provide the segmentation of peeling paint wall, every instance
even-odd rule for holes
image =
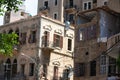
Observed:
[[[108,38],[109,37],[119,32],[120,32],[120,23],[119,25],[120,21],[120,16],[116,16],[113,14],[108,13],[102,10],[101,10],[99,14],[100,14],[100,22],[99,20],[100,28],[100,36],[101,38],[106,37]]]

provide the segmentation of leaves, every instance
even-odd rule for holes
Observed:
[[[22,4],[22,0],[0,0],[0,15],[3,15],[4,12],[8,11],[8,12],[12,10],[16,11],[14,12],[18,11],[18,6]]]
[[[13,33],[9,34],[0,34],[0,53],[7,56],[12,56],[13,52],[13,46],[18,44],[18,39],[17,41],[18,35],[16,33]]]

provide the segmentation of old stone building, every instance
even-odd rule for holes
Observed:
[[[58,21],[53,20],[49,18],[42,16],[35,16],[30,18],[21,20],[11,23],[0,26],[0,33],[7,33],[16,32],[18,35],[20,44],[15,46],[14,48],[14,52],[12,57],[7,57],[3,55],[0,55],[0,80],[4,79],[11,80],[36,80],[37,77],[40,76],[40,80],[47,80],[45,79],[52,80],[62,80],[66,79],[73,80],[73,74],[72,76],[73,68],[73,57],[74,37],[74,28],[71,26],[67,26],[64,24]]]
[[[119,73],[118,67],[116,65],[116,58],[114,57],[117,57],[119,53],[119,49],[116,47],[119,47],[119,43],[118,43],[120,39],[119,40],[120,26],[120,13],[113,10],[107,6],[102,6],[89,10],[83,11],[78,12],[78,14],[76,18],[77,22],[76,20],[77,25],[75,28],[75,40],[74,65],[74,80],[107,80],[108,76],[115,76],[115,74]],[[117,45],[113,47],[112,47],[113,45]]]
[[[108,0],[38,0],[38,14],[42,14],[53,19],[58,20],[64,23],[64,22],[68,21],[72,24],[70,25],[74,25],[75,23],[75,15],[73,15],[79,11],[84,11],[98,7],[105,5],[107,5]]]

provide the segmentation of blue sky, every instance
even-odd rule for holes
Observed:
[[[38,0],[26,0],[25,3],[26,8],[26,12],[30,13],[32,16],[36,15],[37,13],[37,8]],[[4,24],[3,23],[3,16],[0,16],[0,25]]]

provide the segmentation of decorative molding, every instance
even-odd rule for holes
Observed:
[[[69,33],[71,34],[66,34],[66,36],[73,39],[73,34]]]
[[[51,31],[52,30],[51,25],[45,25],[47,26],[43,26],[43,30],[44,29],[48,31]]]
[[[55,33],[62,35],[62,30],[61,29],[57,29],[56,31],[55,29]]]
[[[60,66],[60,62],[58,61],[54,61],[52,64],[56,66]]]

